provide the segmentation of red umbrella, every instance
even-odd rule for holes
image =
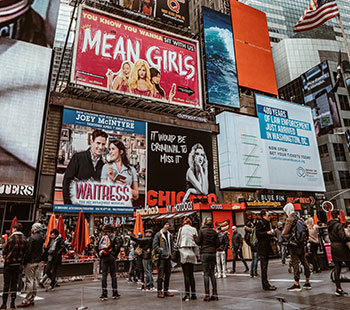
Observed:
[[[331,210],[328,211],[328,215],[327,222],[328,222],[332,219],[333,219],[331,212]]]
[[[77,254],[81,254],[86,247],[86,232],[85,234],[86,227],[85,223],[84,212],[80,211],[75,229],[73,238],[72,243],[72,247]]]
[[[56,218],[54,214],[52,214],[49,220],[48,226],[46,234],[45,246],[47,246],[49,241],[51,231],[54,229],[58,229],[57,228]]]
[[[346,223],[347,222],[345,216],[344,212],[341,210],[340,211],[340,222],[342,223]]]
[[[63,240],[66,240],[66,236],[64,226],[64,222],[62,216],[59,216],[58,222],[57,229],[58,230],[60,235],[62,236]]]
[[[318,217],[316,212],[315,211],[313,218],[314,223],[316,226],[319,221]]]
[[[18,223],[17,217],[14,217],[12,221],[10,229],[9,236],[11,236],[13,232],[12,229],[13,231],[13,225]]]
[[[90,241],[89,228],[87,219],[85,219],[85,247],[88,247],[90,243]]]
[[[136,216],[136,218],[133,232],[136,237],[138,233],[142,233],[140,234],[144,235],[144,231],[142,217],[140,213],[139,212]]]

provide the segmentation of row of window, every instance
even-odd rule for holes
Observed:
[[[350,188],[350,172],[348,171],[338,171],[340,181],[341,185],[341,188],[344,189]],[[324,180],[326,184],[329,184],[334,182],[333,173],[330,171],[323,173]]]
[[[340,143],[333,143],[333,147],[336,161],[346,161],[346,154],[344,149],[344,145]],[[319,153],[321,158],[328,156],[329,156],[329,153],[327,144],[325,144],[319,146]]]

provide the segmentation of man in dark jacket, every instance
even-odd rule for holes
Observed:
[[[260,215],[261,219],[257,222],[256,229],[256,234],[258,241],[257,249],[260,258],[261,266],[261,276],[262,286],[264,290],[276,290],[275,286],[270,285],[267,275],[268,267],[269,255],[274,253],[273,252],[270,242],[274,235],[274,233],[270,225],[270,215],[268,211],[264,209],[265,210],[261,210]]]
[[[340,276],[343,261],[349,269],[350,267],[350,251],[346,243],[350,242],[350,238],[345,234],[344,228],[340,222],[340,214],[338,210],[334,210],[332,213],[333,220],[332,218],[327,224],[328,228],[328,232],[331,243],[331,249],[332,257],[335,267],[334,275],[336,287],[336,293],[335,291],[336,296],[344,296],[349,294],[341,289]]]
[[[240,259],[244,265],[245,267],[245,271],[243,272],[248,272],[249,270],[248,266],[246,262],[243,257],[242,250],[243,243],[242,238],[242,237],[238,231],[236,226],[233,226],[232,229],[232,258],[233,256],[232,265],[232,273],[235,273],[236,271],[236,263],[237,259]]]
[[[42,225],[39,223],[33,223],[31,231],[31,235],[28,239],[28,244],[26,257],[25,264],[26,288],[27,292],[26,296],[20,305],[16,307],[28,307],[34,304],[34,300],[37,291],[36,288],[37,283],[40,279],[41,260],[43,248],[43,245],[45,240],[43,236],[42,229]]]
[[[45,273],[43,277],[39,283],[40,287],[44,288],[44,283],[48,278],[51,280],[49,288],[46,290],[50,291],[53,290],[56,285],[57,285],[56,280],[57,269],[60,264],[61,266],[62,260],[62,255],[66,253],[66,250],[62,236],[59,233],[57,229],[53,229],[50,233],[50,237],[49,242],[47,246],[44,250],[44,255],[43,253],[44,259],[48,262],[45,269]]]
[[[91,180],[96,181],[100,181],[102,169],[104,162],[102,158],[102,155],[105,149],[106,142],[108,135],[101,130],[97,129],[93,131],[92,136],[91,146],[88,150],[80,152],[74,154],[69,163],[66,169],[63,180],[63,198],[65,204],[72,204],[72,195],[70,191],[71,183],[74,181],[86,181]]]
[[[159,254],[158,269],[157,289],[158,293],[158,298],[171,297],[175,294],[168,292],[171,272],[171,255],[174,250],[174,246],[172,234],[168,231],[170,226],[169,222],[165,222],[163,227],[155,236],[153,240],[153,249]],[[163,286],[163,275],[164,277],[164,293],[162,292]]]
[[[4,264],[3,275],[4,279],[3,296],[2,295],[3,302],[0,309],[7,309],[7,303],[9,292],[11,292],[11,298],[10,309],[16,309],[15,303],[17,287],[18,280],[21,266],[23,266],[27,248],[27,242],[25,237],[21,231],[22,229],[22,224],[18,223],[12,226],[13,233],[7,240],[5,246],[3,250]]]
[[[145,232],[145,237],[143,238],[135,238],[130,230],[128,233],[131,239],[132,240],[139,244],[143,251],[143,257],[142,261],[144,272],[145,270],[146,278],[146,285],[145,289],[150,290],[154,288],[153,278],[152,273],[152,263],[151,259],[152,245],[153,241],[152,236],[153,231],[151,229],[147,229]]]
[[[223,231],[222,230],[220,226],[219,225],[216,229],[219,239],[219,246],[217,249],[216,255],[217,273],[217,277],[219,278],[223,277],[224,278],[228,277],[226,275],[227,270],[226,269],[226,254],[225,252],[229,245],[229,241],[227,237]]]

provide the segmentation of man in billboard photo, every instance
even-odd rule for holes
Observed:
[[[130,87],[130,92],[134,94],[143,96],[147,97],[151,97],[153,93],[153,86],[151,82],[149,65],[148,64],[145,60],[140,59],[135,63],[132,71],[129,83]]]
[[[130,92],[129,83],[130,74],[132,70],[133,66],[133,64],[129,61],[124,61],[121,66],[121,69],[116,73],[109,69],[108,70],[106,74],[108,81],[108,90],[114,90],[124,92]],[[116,77],[113,79],[114,74]]]
[[[127,156],[126,148],[123,142],[115,139],[109,138],[109,143],[108,147],[109,151],[107,158],[108,163],[103,166],[101,174],[101,182],[116,183],[127,186],[131,188],[131,197],[133,200],[137,200],[139,195],[138,184],[138,178],[136,169],[130,165],[129,160]],[[130,198],[130,206],[132,205]]]
[[[196,143],[192,148],[189,154],[188,159],[188,163],[189,167],[186,174],[186,184],[187,190],[185,195],[183,201],[184,202],[188,200],[191,194],[196,195],[207,195],[209,190],[208,171],[208,160],[205,151],[203,147],[200,143]]]
[[[74,154],[69,163],[66,169],[63,180],[63,192],[64,204],[72,204],[72,199],[70,191],[70,188],[72,181],[79,180],[85,181],[90,180],[100,181],[102,169],[104,162],[102,156],[105,149],[107,139],[108,135],[102,130],[97,129],[92,132],[91,145],[88,150],[80,152]]]

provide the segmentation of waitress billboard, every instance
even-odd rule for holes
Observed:
[[[153,100],[197,108],[202,108],[198,42],[190,39],[168,34],[147,26],[142,26],[127,20],[94,10],[81,7],[71,77],[71,82],[87,86]]]

